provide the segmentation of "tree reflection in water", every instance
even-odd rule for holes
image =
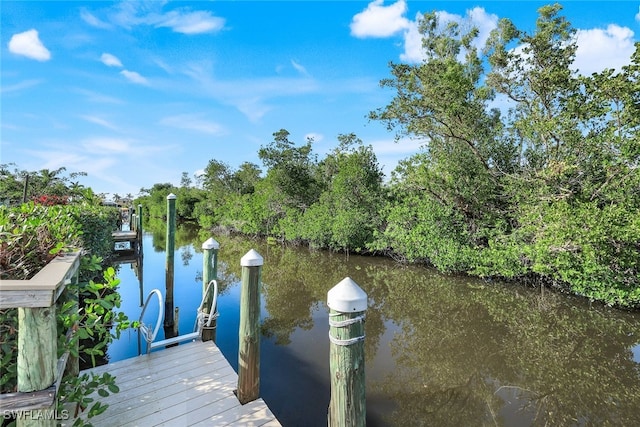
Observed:
[[[398,408],[386,420],[395,425],[640,425],[640,365],[632,360],[631,348],[640,340],[638,315],[591,307],[564,295],[550,293],[540,294],[528,289],[479,284],[468,279],[446,276],[409,274],[400,281],[394,280],[394,290],[386,292],[383,303],[385,315],[403,325],[391,342],[397,369],[372,388],[379,388],[393,399]],[[390,281],[381,278],[379,283]]]
[[[366,324],[367,393],[369,425],[415,426],[422,425],[452,426],[501,425],[640,425],[640,363],[634,359],[632,349],[640,343],[640,314],[593,306],[582,300],[565,295],[518,286],[484,282],[471,278],[441,274],[425,268],[398,265],[387,259],[310,251],[306,249],[266,245],[258,241],[214,236],[220,243],[219,280],[223,296],[240,281],[239,259],[253,247],[264,257],[263,278],[263,376],[277,377],[277,384],[269,385],[263,380],[263,396],[283,425],[325,425],[328,397],[328,329],[326,299],[327,291],[346,276],[352,277],[369,295]],[[203,242],[210,236],[200,233],[197,238]],[[222,313],[222,319],[234,313]]]

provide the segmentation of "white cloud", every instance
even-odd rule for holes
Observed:
[[[305,67],[300,64],[294,60],[291,60],[291,65],[301,74],[305,76],[309,76],[309,74]]]
[[[467,17],[471,25],[477,28],[479,32],[477,37],[474,41],[473,44],[476,48],[481,49],[484,47],[492,31],[497,28],[499,17],[494,14],[488,14],[483,7],[475,7],[467,12]]]
[[[160,16],[154,27],[169,27],[175,32],[186,34],[196,34],[213,32],[221,30],[224,27],[225,19],[211,15],[209,11],[201,11],[189,12],[182,10],[174,10]],[[155,20],[151,16],[149,20]]]
[[[0,122],[0,128],[2,129],[6,129],[14,131],[19,131],[23,130],[23,128],[19,126],[12,124],[4,122]],[[12,143],[6,140],[3,140],[2,143],[8,145],[12,145]]]
[[[404,51],[400,56],[400,60],[407,62],[419,62],[424,58],[422,46],[422,36],[418,27],[419,20],[421,19],[421,14],[416,14],[416,21],[411,21],[409,26],[404,34]]]
[[[149,1],[122,1],[107,12],[109,24],[103,21],[88,12],[84,11],[81,16],[88,24],[101,28],[109,28],[113,25],[128,29],[142,25],[152,26],[156,28],[169,28],[175,32],[189,35],[215,32],[224,28],[225,19],[214,15],[208,11],[193,11],[187,8],[180,8],[165,12],[161,11],[167,2]]]
[[[96,137],[87,139],[83,144],[83,146],[88,153],[103,155],[129,153],[131,150],[131,141],[117,138]]]
[[[113,55],[108,53],[103,53],[100,58],[101,62],[107,66],[117,67],[121,67],[123,66],[120,60],[120,59]]]
[[[631,56],[635,50],[634,43],[634,33],[631,29],[613,24],[611,24],[605,29],[600,28],[585,30],[577,30],[577,47],[575,60],[573,64],[573,68],[578,70],[580,74],[589,75],[595,72],[600,72],[607,68],[612,68],[620,71],[622,66],[629,64]]]
[[[384,0],[375,0],[369,4],[365,10],[355,15],[350,25],[352,35],[359,38],[374,37],[389,37],[401,31],[409,28],[409,21],[404,16],[407,10],[407,6],[405,0],[399,0],[395,3],[388,6],[383,6]]]
[[[640,22],[640,8],[639,6],[639,10],[638,12],[635,16],[636,21]]]
[[[6,93],[18,91],[32,87],[40,84],[44,81],[40,79],[32,79],[28,80],[25,80],[21,82],[12,85],[6,86],[2,86],[0,89],[0,93]]]
[[[13,35],[8,44],[9,49],[12,53],[28,57],[29,58],[40,61],[47,61],[52,57],[50,52],[39,39],[38,30],[32,29],[27,31]]]
[[[153,61],[154,63],[168,74],[171,75],[175,73],[175,70],[173,65],[168,64],[163,60],[159,58],[154,58]]]
[[[483,7],[476,7],[466,11],[465,16],[442,11],[435,12],[440,26],[443,27],[452,22],[458,23],[463,31],[467,31],[473,28],[478,28],[478,35],[472,44],[480,50],[485,44],[490,35],[491,31],[496,28],[499,19],[497,15],[487,13]],[[408,62],[419,62],[425,59],[422,47],[422,36],[418,30],[419,22],[424,16],[419,12],[410,24],[404,34],[404,44],[405,50],[400,56],[401,60]],[[463,58],[464,52],[462,52],[460,60]]]
[[[124,102],[120,99],[93,91],[81,88],[74,88],[73,91],[87,98],[87,100],[91,102],[113,104],[123,104]]]
[[[135,71],[123,70],[119,72],[122,75],[128,80],[133,83],[145,85],[149,84],[147,79]]]
[[[105,29],[109,29],[113,27],[110,24],[102,21],[89,12],[85,9],[83,9],[80,15],[82,20],[91,26],[98,28]]]
[[[79,153],[103,156],[119,156],[126,154],[137,161],[139,161],[138,157],[150,156],[153,153],[157,153],[169,151],[176,148],[171,146],[161,144],[156,142],[152,144],[148,142],[145,146],[144,141],[129,138],[107,137],[101,136],[92,136],[81,141],[80,144],[84,150],[80,150]]]
[[[223,135],[225,131],[224,127],[215,122],[203,119],[201,115],[196,115],[182,114],[173,116],[166,117],[161,120],[159,124],[163,125],[183,129],[191,130],[213,135]]]
[[[79,117],[83,118],[82,119],[92,123],[97,124],[106,128],[113,130],[117,130],[117,126],[116,126],[110,122],[102,118],[95,116],[83,115]]]
[[[214,78],[210,63],[202,61],[187,64],[181,72],[196,82],[199,94],[209,96],[223,103],[234,107],[253,122],[257,122],[267,113],[274,108],[268,104],[268,99],[285,96],[293,96],[312,93],[319,91],[319,85],[315,80],[308,78],[287,78],[283,77],[220,81]]]
[[[233,105],[252,122],[257,122],[269,112],[273,109],[271,106],[267,105],[261,97],[230,97],[227,102]]]
[[[39,159],[42,161],[38,163],[40,168],[54,170],[61,167],[66,167],[68,171],[81,171],[83,166],[86,167],[90,160],[83,155],[67,150],[24,150],[33,159]],[[91,161],[92,167],[95,162]]]
[[[355,15],[351,24],[351,35],[361,38],[370,37],[389,37],[401,32],[404,40],[404,52],[400,55],[400,59],[407,62],[419,62],[425,59],[422,46],[422,36],[419,31],[419,25],[424,15],[420,12],[416,13],[414,20],[409,20],[404,16],[407,11],[407,6],[405,0],[399,0],[395,3],[385,7],[382,0],[375,0],[369,4],[365,10]],[[457,22],[463,30],[469,30],[473,27],[477,28],[479,32],[478,36],[473,43],[478,48],[482,48],[489,36],[491,31],[497,27],[498,15],[488,14],[483,7],[476,7],[466,11],[465,16],[449,13],[445,11],[436,12],[440,25],[444,26],[450,22]]]

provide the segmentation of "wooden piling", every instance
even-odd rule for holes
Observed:
[[[137,214],[135,228],[137,240],[137,252],[142,256],[143,248],[142,237],[143,233],[143,229],[142,208],[142,204],[138,204],[137,209]]]
[[[176,196],[172,193],[167,196],[167,216],[166,239],[166,252],[165,275],[166,292],[165,297],[165,311],[164,328],[172,330],[174,323],[173,312],[174,314],[174,263],[175,241],[176,213]]]
[[[328,415],[328,427],[366,426],[365,370],[364,347],[364,318],[367,305],[367,295],[353,280],[347,277],[328,292],[327,303],[330,309],[329,320],[331,391],[331,396]]]
[[[57,362],[57,337],[55,304],[50,307],[40,308],[18,308],[18,356],[17,360],[18,386],[18,392],[30,392],[44,390],[56,382]],[[56,420],[47,414],[56,408],[53,406],[48,409],[39,410],[30,412],[28,417],[18,417],[17,426],[25,427],[29,426],[52,427],[56,426]]]
[[[259,395],[260,380],[259,376],[260,366],[260,293],[263,258],[258,252],[252,249],[241,258],[242,273],[241,286],[239,344],[238,382],[237,397],[242,405],[257,399]]]
[[[216,315],[217,311],[217,306],[210,310],[213,299],[213,295],[214,291],[213,286],[209,289],[209,293],[205,294],[211,280],[217,280],[217,273],[218,253],[220,246],[214,238],[210,238],[202,244],[203,254],[203,300],[205,300],[203,312],[207,317]],[[217,322],[214,316],[209,327],[203,326],[201,339],[204,341],[216,341]]]
[[[58,341],[56,315],[56,301],[77,274],[80,263],[80,252],[58,255],[29,280],[0,280],[0,310],[17,308],[18,316],[17,393],[7,393],[0,395],[0,409],[5,410],[5,416],[10,412],[18,414],[17,426],[56,426],[56,399],[64,369],[68,360],[68,353],[63,354],[58,360],[57,349]]]

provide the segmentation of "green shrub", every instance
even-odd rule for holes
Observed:
[[[82,258],[80,276],[92,277],[101,269],[102,257],[110,256],[114,243],[110,233],[116,228],[118,211],[112,208],[84,204],[70,205],[44,205],[31,202],[15,207],[0,206],[0,279],[28,280],[60,252],[81,249],[86,255]],[[75,298],[58,300],[58,317],[59,331],[65,331],[72,327],[76,331],[71,340],[71,344],[88,337],[97,337],[93,346],[85,348],[81,345],[79,354],[75,352],[75,346],[67,344],[63,333],[59,338],[59,354],[68,349],[76,356],[91,359],[95,365],[95,356],[103,356],[107,346],[120,331],[129,326],[128,319],[120,312],[115,311],[120,305],[120,296],[116,291],[118,283],[113,268],[109,268],[103,273],[104,284],[89,279],[76,289],[80,297],[80,312],[76,309],[78,302]],[[17,391],[17,309],[0,310],[1,327],[0,332],[0,393]],[[96,390],[102,395],[118,391],[111,377],[90,377],[85,375],[74,379],[66,378],[60,392],[67,402],[76,402],[81,410],[91,401],[89,394]],[[105,406],[97,403],[90,406],[88,417],[105,410]],[[77,286],[69,285],[68,290]]]

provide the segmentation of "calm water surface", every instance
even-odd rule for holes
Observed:
[[[259,241],[213,236],[220,244],[218,275],[220,286],[217,344],[237,371],[239,310],[240,258],[253,247],[264,257],[262,301],[261,395],[284,426],[325,426],[330,395],[327,291],[346,276],[357,282],[369,295],[366,326],[367,425],[372,426],[415,426],[640,425],[640,315],[591,305],[580,299],[537,289],[489,283],[472,278],[440,274],[427,268],[401,266],[388,259],[352,256],[267,245]],[[202,242],[211,235],[178,229],[175,258],[175,306],[180,308],[179,333],[191,333],[202,292]],[[124,264],[120,266],[122,309],[132,319],[138,319],[142,300],[153,287],[165,291],[164,235],[145,234],[142,269]],[[131,331],[110,346],[108,354],[111,362],[138,355],[137,334]],[[154,323],[157,311],[155,302],[145,316],[145,323]]]

